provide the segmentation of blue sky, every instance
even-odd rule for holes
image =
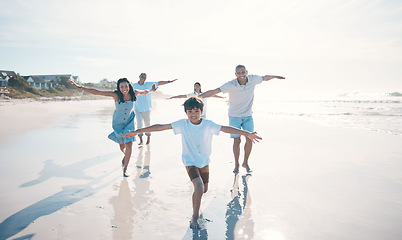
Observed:
[[[286,80],[272,81],[261,89],[273,94],[287,94],[296,92],[365,91],[402,91],[402,1],[335,0],[277,1],[263,0],[253,1],[224,0],[220,1],[160,0],[129,1],[123,0],[109,1],[101,0],[0,0],[2,10],[0,16],[0,69],[16,71],[22,75],[71,73],[79,76],[83,82],[97,82],[104,78],[115,81],[122,76],[136,82],[141,71],[148,73],[148,81],[155,81],[179,78],[172,86],[164,86],[164,91],[175,93],[190,92],[194,82],[200,81],[204,90],[218,87],[225,82],[234,78],[234,69],[237,64],[245,64],[251,74],[273,74],[285,76]]]

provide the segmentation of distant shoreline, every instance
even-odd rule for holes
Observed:
[[[68,97],[64,96],[61,96],[57,97],[49,97],[29,98],[0,98],[0,103],[3,102],[16,102],[14,103],[22,102],[20,103],[29,102],[45,102],[52,101],[56,102],[61,101],[73,101],[92,100],[101,100],[106,99],[106,97],[98,96],[74,96]]]

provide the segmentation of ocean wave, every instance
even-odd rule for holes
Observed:
[[[402,135],[402,108],[401,101],[380,100],[355,100],[357,99],[342,100],[338,100],[296,101],[255,101],[254,110],[254,114],[259,115],[271,116],[277,118],[301,118],[318,123],[351,127],[355,128],[368,129],[375,131],[392,133],[393,134]]]

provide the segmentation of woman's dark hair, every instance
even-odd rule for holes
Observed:
[[[202,113],[204,105],[204,104],[202,100],[198,97],[189,97],[184,103],[184,107],[185,113],[187,110],[191,110],[197,108],[201,110]]]
[[[136,97],[134,91],[134,90],[131,84],[127,79],[128,78],[122,78],[117,81],[117,90],[113,91],[118,95],[119,101],[119,103],[121,103],[125,102],[124,99],[123,93],[120,90],[120,83],[127,82],[129,86],[129,93],[131,97],[131,101],[136,101]]]
[[[200,87],[200,93],[202,93],[201,88],[201,84],[199,82],[195,82],[197,83],[194,83],[194,85],[199,85]],[[194,87],[194,92],[196,92],[195,88]]]

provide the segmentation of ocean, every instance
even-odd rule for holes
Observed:
[[[286,96],[282,96],[281,99],[263,99],[263,96],[256,96],[253,108],[253,116],[258,117],[293,118],[297,118],[306,120],[325,125],[340,126],[364,129],[398,135],[402,135],[402,94],[399,92],[355,92],[351,93],[346,93],[323,96],[295,97],[288,97],[292,99],[286,99]]]

